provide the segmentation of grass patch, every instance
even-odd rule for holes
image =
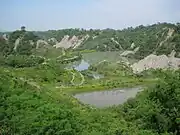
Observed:
[[[157,80],[153,79],[145,79],[142,81],[136,81],[138,80],[123,82],[115,85],[111,85],[95,84],[94,85],[92,84],[93,85],[87,84],[86,84],[82,86],[71,87],[63,88],[62,90],[67,93],[72,94],[82,93],[87,92],[100,91],[111,90],[117,88],[126,88],[135,87],[142,86],[146,86],[154,84]]]

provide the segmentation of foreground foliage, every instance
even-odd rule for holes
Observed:
[[[149,88],[140,94],[134,99],[130,99],[124,105],[103,110],[90,108],[87,106],[81,105],[74,99],[61,90],[57,90],[53,88],[49,89],[43,85],[39,84],[39,89],[27,81],[20,79],[11,71],[11,72],[7,69],[1,67],[0,74],[0,107],[1,105],[0,114],[0,129],[1,134],[40,134],[76,135],[133,135],[154,135],[163,133],[163,135],[167,135],[171,133],[176,135],[180,134],[179,130],[180,106],[179,107],[180,99],[180,88],[179,90],[180,75],[180,71],[173,73],[163,74],[164,79],[159,82],[155,87]]]
[[[66,63],[71,63],[82,58],[80,53],[70,51],[66,52],[62,49],[46,48],[35,49],[35,45],[31,45],[29,40],[36,42],[39,38],[32,33],[23,30],[10,33],[10,37],[8,42],[3,39],[0,39],[0,103],[0,134],[5,135],[15,134],[18,135],[45,135],[110,135],[180,135],[180,71],[165,71],[157,70],[143,73],[139,75],[133,74],[130,68],[121,63],[113,63],[106,61],[91,65],[89,69],[85,71],[78,71],[74,69],[66,69]],[[99,36],[93,40],[88,40],[84,45],[79,48],[80,50],[87,49],[83,53],[93,50],[107,51],[108,50],[119,50],[122,48],[107,38],[112,36],[116,40],[123,45],[124,49],[128,49],[129,45],[133,42],[140,45],[140,50],[138,55],[143,57],[152,51],[153,46],[166,38],[161,33],[167,33],[169,29],[161,29],[166,26],[175,30],[175,35],[169,39],[161,47],[156,50],[157,53],[168,53],[174,49],[179,50],[178,44],[179,38],[179,25],[163,24],[159,24],[146,27],[140,26],[136,28],[130,28],[120,31],[116,31],[108,29],[103,31],[97,30],[76,30],[48,31],[46,36],[54,35],[58,38],[62,39],[65,34],[81,36],[87,32],[92,36]],[[151,79],[157,83],[156,76],[159,81],[155,86],[146,89],[133,99],[129,99],[125,104],[118,106],[102,109],[94,108],[80,103],[69,94],[78,92],[121,87],[126,87],[141,84],[151,84]],[[14,43],[16,38],[24,37],[16,51],[14,49]],[[92,72],[96,72],[104,77],[96,81],[92,76]],[[111,44],[113,46],[103,47],[107,44]],[[171,43],[167,50],[167,43]],[[34,33],[38,34],[45,34],[44,33]],[[102,45],[97,48],[98,44]],[[161,40],[157,37],[161,36]],[[81,84],[80,86],[76,84]]]
[[[104,134],[110,135],[117,134],[123,130],[128,129],[128,125],[122,118],[121,120],[117,119],[118,113],[114,113],[112,112],[95,109],[91,109],[85,106],[80,105],[77,101],[64,93],[60,91],[52,90],[48,90],[46,87],[40,86],[40,89],[38,89],[26,81],[24,81],[16,77],[10,72],[6,68],[6,70],[1,69],[0,80],[1,85],[0,86],[1,104],[0,115],[0,129],[1,134],[28,134],[47,134],[70,135],[81,135],[88,134],[90,135],[99,134],[97,135]],[[131,126],[130,131],[123,131],[129,133],[133,132],[138,132],[135,126]],[[150,131],[142,130],[141,133],[151,133]]]
[[[150,129],[154,131],[159,133],[170,132],[177,135],[180,134],[180,120],[179,122],[180,114],[180,71],[177,71],[171,74],[172,70],[168,73],[162,73],[163,78],[160,82],[153,87],[150,87],[146,90],[138,95],[135,99],[131,99],[124,104],[122,108],[124,112],[124,116],[126,120],[131,121],[137,124],[139,128],[144,129]]]

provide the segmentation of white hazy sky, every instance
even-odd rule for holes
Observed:
[[[101,28],[99,29],[108,28],[121,29],[126,27],[133,26],[141,25],[141,24],[145,25],[160,22],[168,22],[173,23],[180,22],[180,0],[1,0],[0,5],[0,10],[1,14],[0,21],[0,30],[12,30],[19,29],[22,25],[26,26],[28,30],[46,30],[51,29],[74,28]]]

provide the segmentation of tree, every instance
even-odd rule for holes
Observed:
[[[13,51],[13,45],[9,44],[7,41],[2,38],[0,38],[0,53],[4,56],[6,56],[12,53]]]
[[[21,26],[21,31],[27,31],[25,29],[27,28],[25,26]]]

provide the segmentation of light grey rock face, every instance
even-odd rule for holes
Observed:
[[[130,54],[135,54],[135,52],[133,51],[125,51],[120,55],[122,56],[126,56]]]
[[[169,55],[169,57],[175,57],[176,53],[177,52],[173,50]]]
[[[69,48],[71,45],[69,41],[69,35],[68,35],[64,36],[64,37],[60,42],[55,45],[53,46],[57,48],[63,47],[61,48]]]
[[[139,47],[137,47],[132,51],[127,50],[122,53],[121,56],[126,56],[130,54],[135,54],[138,50],[139,52]]]
[[[136,47],[134,50],[135,54],[138,50],[139,52],[139,47]]]
[[[14,48],[12,49],[17,50],[17,48],[22,40],[22,37],[18,37],[20,38],[17,38],[14,44]]]
[[[57,38],[52,38],[48,39],[48,42],[50,42],[54,44],[54,45],[58,43],[59,42],[55,39]]]
[[[95,40],[93,39],[97,38],[97,36],[93,36],[92,39]]]
[[[152,54],[148,56],[138,62],[133,64],[134,65],[131,65],[132,68],[135,73],[139,73],[145,70],[153,68],[151,69],[165,69],[169,68],[174,69],[178,69],[180,65],[180,60],[179,58],[169,57],[165,56],[167,55],[163,55],[157,56]]]
[[[3,34],[3,36],[2,36],[4,40],[8,41],[6,40],[8,40],[8,35],[7,34]]]
[[[16,52],[17,48],[24,38],[24,36],[20,37],[15,40],[14,46],[13,50],[14,49]],[[35,43],[31,40],[27,41],[29,42],[29,44],[33,46],[34,44]]]
[[[79,40],[78,41],[74,46],[73,49],[74,49],[81,45],[84,41],[88,40],[90,36],[87,34],[87,35],[83,37]]]
[[[29,40],[29,44],[33,46],[34,44],[35,43],[31,40]]]
[[[169,28],[168,31],[167,35],[165,39],[166,40],[161,41],[159,45],[160,48],[168,39],[169,41],[169,38],[171,38],[175,31],[174,29]]]
[[[173,33],[174,35],[175,30],[170,28],[169,29],[169,30],[167,34],[166,40],[168,40],[171,36],[172,38]]]
[[[69,35],[67,35],[65,36],[64,37],[60,42],[55,45],[53,46],[57,48],[58,48],[62,47],[61,48],[69,49],[68,48],[72,47],[74,49],[81,45],[81,44],[89,38],[89,35],[83,36],[80,40],[77,36],[73,36],[71,39]]]
[[[42,40],[38,40],[36,43],[36,49],[37,49],[45,45],[49,45],[48,44],[46,41]]]
[[[135,48],[135,44],[133,42],[131,45],[131,49],[134,49]]]
[[[122,49],[120,50],[124,50],[118,41],[117,41],[113,38],[111,38],[111,42],[112,41],[118,45],[120,45],[118,46]]]

